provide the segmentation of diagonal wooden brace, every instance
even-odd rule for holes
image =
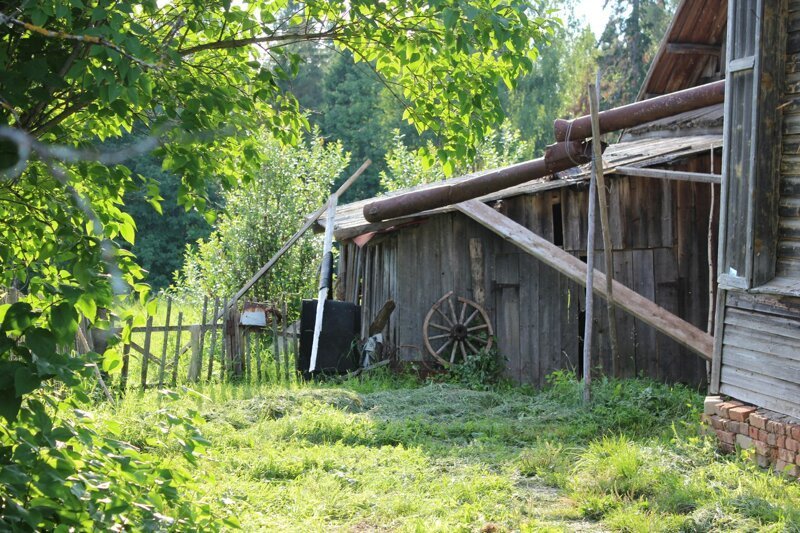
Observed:
[[[587,264],[490,207],[477,200],[470,200],[454,206],[461,212],[514,245],[583,286],[586,285]],[[710,360],[713,348],[713,337],[617,281],[613,281],[613,302],[619,307],[684,346],[695,352],[703,359]],[[604,273],[594,270],[594,292],[607,299],[606,279]]]

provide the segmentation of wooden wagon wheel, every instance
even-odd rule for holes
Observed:
[[[423,336],[425,347],[432,356],[446,366],[464,361],[468,355],[472,355],[491,348],[493,340],[493,330],[486,311],[477,303],[462,297],[454,298],[451,290],[435,303],[426,315],[423,327]]]

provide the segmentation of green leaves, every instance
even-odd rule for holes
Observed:
[[[78,328],[78,315],[73,306],[66,302],[63,302],[52,307],[50,312],[49,323],[50,329],[58,342],[66,343],[74,341],[75,336]]]

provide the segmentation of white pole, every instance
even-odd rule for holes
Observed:
[[[313,372],[316,367],[320,336],[322,327],[324,307],[329,292],[327,270],[324,264],[331,250],[336,208],[339,196],[335,193],[330,196],[327,211],[326,224],[323,251],[323,263],[320,274],[320,287],[318,295],[314,332],[311,355],[310,359],[309,372]]]

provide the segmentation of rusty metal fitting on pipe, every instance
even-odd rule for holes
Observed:
[[[675,115],[681,113],[724,102],[725,80],[715,82],[653,98],[600,112],[599,117],[601,134],[632,127]],[[590,114],[571,120],[557,119],[554,123],[554,131],[556,140],[560,142],[568,140],[579,140],[587,138],[592,135]]]
[[[548,146],[544,157],[495,170],[486,172],[476,177],[459,182],[407,193],[368,203],[363,210],[364,218],[370,222],[374,222],[411,215],[417,213],[458,203],[508,188],[570,168],[591,161],[590,143],[580,141],[567,143],[558,143]]]

